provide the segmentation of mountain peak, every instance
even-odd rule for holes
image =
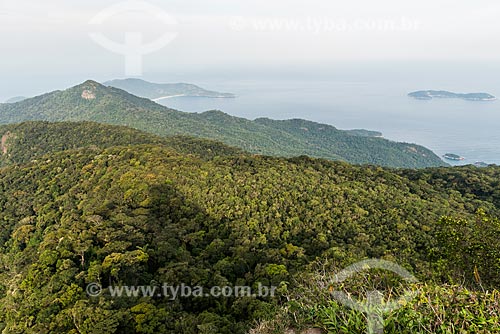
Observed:
[[[71,88],[68,90],[77,91],[83,100],[92,100],[96,99],[96,95],[97,91],[102,89],[106,89],[106,87],[99,83],[93,80],[87,80],[81,84]]]
[[[86,81],[70,89],[77,89],[82,88],[89,89],[106,88],[103,85],[93,80],[86,80]]]

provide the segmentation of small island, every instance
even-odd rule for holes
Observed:
[[[473,164],[475,167],[482,168],[488,167],[489,165],[488,163],[481,161],[477,161],[479,162],[476,162]]]
[[[408,96],[412,97],[419,100],[433,100],[431,99],[436,98],[445,99],[443,98],[461,99],[469,101],[492,101],[496,100],[496,97],[490,94],[486,93],[455,93],[447,91],[426,90],[424,91],[418,91],[409,93]]]
[[[465,160],[465,158],[460,156],[456,154],[450,153],[446,153],[443,157],[446,159],[456,161],[460,161]]]

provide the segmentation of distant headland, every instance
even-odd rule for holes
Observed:
[[[449,98],[462,99],[470,101],[491,101],[496,100],[496,97],[490,94],[486,93],[455,93],[447,91],[426,90],[424,91],[418,91],[409,93],[408,96],[421,100],[431,100],[434,98]]]
[[[131,94],[150,99],[156,102],[165,99],[176,97],[193,97],[216,98],[235,98],[236,96],[231,93],[224,93],[207,90],[195,85],[184,83],[173,83],[161,84],[148,82],[140,79],[132,78],[120,79],[105,82],[104,85],[121,89]]]

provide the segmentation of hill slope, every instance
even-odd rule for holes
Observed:
[[[217,140],[253,153],[290,157],[304,155],[335,160],[342,160],[358,164],[377,164],[382,166],[415,168],[447,165],[430,150],[417,145],[393,142],[380,138],[353,135],[353,133],[339,130],[331,126],[300,120],[276,121],[261,119],[253,121],[228,115],[219,111],[211,111],[203,113],[187,113],[173,110],[157,104],[147,99],[138,97],[116,88],[103,86],[93,81],[88,81],[82,84],[64,91],[57,91],[16,103],[0,105],[0,123],[17,123],[29,120],[62,121],[89,121],[128,126],[162,136],[187,135]]]

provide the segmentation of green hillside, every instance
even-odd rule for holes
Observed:
[[[204,158],[209,158],[221,155],[236,155],[243,152],[238,149],[230,147],[218,142],[182,136],[161,137],[124,126],[117,126],[92,122],[58,122],[54,123],[43,121],[33,121],[18,124],[0,125],[0,166],[16,163],[20,164],[29,162],[46,154],[73,149],[88,148],[100,149],[115,146],[122,146],[142,144],[157,144],[173,148],[178,152],[196,154]]]
[[[231,116],[219,111],[211,111],[199,114],[182,112],[166,108],[147,99],[137,97],[119,89],[103,86],[93,81],[88,81],[80,85],[63,91],[58,91],[12,104],[0,104],[0,123],[18,123],[31,120],[58,121],[89,121],[128,126],[161,136],[184,135],[213,139],[253,153],[289,157],[303,155],[334,160],[342,160],[357,164],[375,164],[383,166],[417,168],[433,166],[446,166],[444,162],[431,151],[418,145],[392,142],[381,138],[357,136],[357,132],[341,131],[331,126],[302,120],[275,121],[267,119],[249,120]]]
[[[499,332],[500,232],[498,190],[499,167],[478,168],[470,167],[415,170],[395,170],[300,157],[290,159],[250,155],[214,142],[178,137],[163,143],[160,138],[129,129],[85,122],[77,124],[28,123],[4,128],[17,136],[8,141],[12,145],[36,150],[20,159],[28,162],[0,168],[0,329],[5,333],[201,333],[244,334],[253,326],[253,333],[284,333],[283,326],[297,328],[316,327],[333,332],[356,333],[365,331],[363,315],[339,306],[318,283],[328,269],[332,272],[365,258],[381,258],[398,263],[412,272],[422,283],[410,288],[418,290],[418,296],[387,319],[387,333],[458,333],[492,333]],[[189,297],[172,300],[155,296],[112,298],[109,294],[113,286],[155,286],[165,282],[174,285],[211,286],[273,285],[278,287],[276,298],[232,297]],[[68,150],[43,154],[42,139],[53,144],[67,142]],[[99,283],[104,289],[100,297],[88,297],[86,287],[91,283]],[[391,281],[374,277],[376,287],[391,285]],[[122,137],[143,142],[126,146]],[[345,284],[344,289],[355,291],[356,285]],[[110,138],[99,139],[106,132]]]

